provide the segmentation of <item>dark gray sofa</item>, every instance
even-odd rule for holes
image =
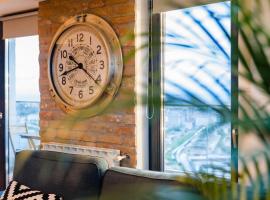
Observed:
[[[119,167],[119,168],[109,168],[105,159],[80,155],[74,155],[56,152],[46,151],[23,151],[16,154],[14,174],[14,179],[20,183],[41,191],[48,193],[54,193],[62,196],[66,200],[93,200],[139,200],[143,199],[147,200],[184,199],[190,199],[194,200],[203,198],[197,190],[188,184],[175,181],[173,176],[164,173],[133,169]]]

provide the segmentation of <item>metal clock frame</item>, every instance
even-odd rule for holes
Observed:
[[[100,17],[92,14],[84,14],[80,15],[76,15],[68,20],[59,28],[54,36],[49,49],[48,60],[48,75],[50,87],[49,90],[51,95],[61,109],[67,113],[79,113],[81,117],[91,117],[96,115],[103,111],[110,103],[114,98],[120,86],[122,78],[123,68],[123,64],[122,51],[119,39],[110,24]],[[60,96],[54,83],[53,76],[53,69],[54,67],[52,62],[54,54],[55,45],[57,41],[66,30],[77,25],[87,26],[100,36],[102,38],[108,52],[108,74],[109,72],[107,84],[103,87],[103,92],[98,99],[91,104],[83,108],[76,108],[68,103]]]

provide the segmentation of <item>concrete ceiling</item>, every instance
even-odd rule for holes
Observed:
[[[39,0],[0,0],[0,17],[6,16],[9,15],[26,11],[31,10],[39,8],[38,7]]]

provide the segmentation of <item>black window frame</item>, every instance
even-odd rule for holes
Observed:
[[[0,110],[1,116],[5,114],[5,41],[3,38],[3,22],[0,22]],[[6,117],[2,116],[0,118],[0,190],[4,190],[6,187],[6,143],[5,124],[5,118]]]
[[[161,113],[161,102],[162,104],[161,94],[161,43],[160,39],[161,35],[161,16],[162,15],[158,14],[151,15],[150,20],[149,36],[150,34],[149,41],[150,45],[149,46],[149,53],[150,57],[149,68],[149,83],[148,92],[149,96],[148,101],[148,111],[151,116],[148,121],[149,125],[149,169],[156,171],[162,171],[162,152],[163,150],[161,132],[160,127],[161,119],[160,117]],[[153,7],[151,5],[151,10]]]
[[[161,129],[162,121],[161,117],[162,113],[161,109],[162,103],[161,95],[162,93],[161,81],[162,50],[161,43],[160,39],[162,35],[161,34],[162,20],[161,13],[153,13],[153,1],[151,1],[150,11],[149,34],[149,56],[150,54],[149,63],[149,82],[148,92],[149,96],[148,101],[148,109],[151,117],[149,120],[149,170],[160,171],[164,171],[163,166],[163,134]],[[238,0],[231,0],[231,65],[233,73],[231,75],[231,94],[232,98],[231,103],[231,115],[232,119],[237,119],[238,117],[238,45],[238,29],[237,25],[238,19],[238,11],[237,6]],[[231,180],[237,183],[238,179],[238,127],[236,121],[237,120],[232,120],[231,145]],[[218,0],[216,2],[222,2],[225,0]],[[203,5],[209,4],[206,1]]]

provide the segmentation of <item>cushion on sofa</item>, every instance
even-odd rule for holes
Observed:
[[[2,200],[19,200],[17,199],[23,200],[27,200],[31,199],[38,200],[63,200],[62,197],[59,196],[55,194],[45,194],[41,191],[35,190],[33,190],[30,188],[15,181],[11,181],[8,186],[1,199]]]
[[[194,188],[192,186],[185,183],[182,183],[175,181],[175,177],[176,176],[160,172],[154,172],[150,171],[133,169],[126,168],[120,167],[122,168],[112,168],[106,171],[103,180],[101,192],[100,200],[127,200],[125,199],[134,200],[166,200],[184,199],[202,200],[203,198],[201,194]]]
[[[108,166],[107,162],[103,159],[82,155],[75,155],[56,152],[48,151],[23,151],[18,153],[17,152],[15,163],[14,176],[14,180],[20,183],[28,186],[33,189],[42,191],[45,193],[53,193],[62,196],[65,200],[86,199],[98,199],[102,177]]]

